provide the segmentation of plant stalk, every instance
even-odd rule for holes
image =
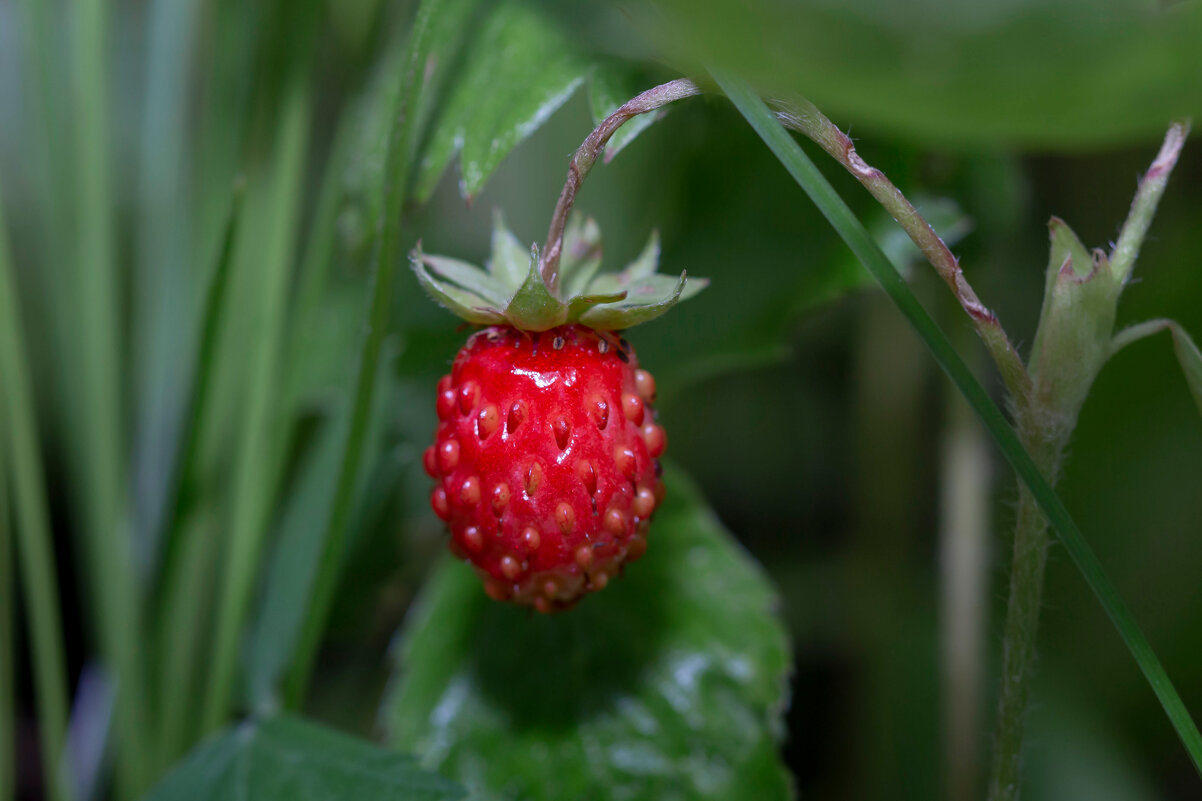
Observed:
[[[553,295],[558,291],[558,269],[566,224],[579,188],[610,139],[623,124],[635,117],[661,108],[675,101],[701,94],[700,88],[689,79],[677,79],[645,91],[623,104],[592,131],[577,150],[570,161],[566,181],[557,202],[540,259],[539,269],[546,286]]]
[[[1007,336],[996,315],[981,302],[965,276],[957,259],[934,229],[883,172],[867,164],[857,153],[853,141],[807,100],[799,98],[773,101],[777,118],[785,127],[800,132],[815,142],[852,174],[896,220],[951,290],[971,321],[995,363],[1009,392],[1016,398],[1024,398],[1030,387],[1030,378],[1019,354]]]

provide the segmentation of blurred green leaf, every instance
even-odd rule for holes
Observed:
[[[398,680],[381,712],[393,744],[466,783],[479,799],[523,798],[535,801],[601,797],[633,799],[782,799],[792,797],[791,781],[777,756],[789,663],[785,633],[774,611],[776,599],[761,570],[724,530],[681,471],[668,472],[669,495],[653,526],[648,553],[619,580],[569,613],[533,617],[528,611],[489,600],[469,567],[448,561],[431,579],[408,624],[401,644]]]
[[[379,748],[336,731],[293,717],[279,717],[261,721],[249,721],[227,729],[192,752],[154,789],[144,797],[144,801],[225,801],[229,799],[252,799],[256,801],[450,801],[464,797],[462,789],[443,778],[420,769],[411,757]]]
[[[871,0],[737,3],[726,0],[661,0],[621,6],[634,27],[680,64],[717,63],[739,71],[766,92],[801,91],[841,125],[867,125],[902,135],[951,144],[1010,142],[1029,146],[1092,147],[1156,135],[1167,120],[1202,114],[1198,77],[1202,69],[1202,3],[1141,0],[983,0],[966,4],[957,0]]]
[[[500,0],[480,23],[477,35],[466,45],[466,58],[437,119],[417,173],[416,193],[420,200],[428,199],[455,153],[460,153],[462,195],[474,197],[506,155],[557,110],[585,80],[591,63],[540,12],[523,0]]]

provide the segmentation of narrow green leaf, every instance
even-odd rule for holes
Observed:
[[[1174,348],[1188,386],[1200,413],[1202,413],[1202,353],[1187,332],[1177,322],[1170,320],[1153,320],[1131,326],[1115,335],[1111,348],[1112,355],[1132,342],[1163,330],[1168,330],[1172,336]]]
[[[532,4],[518,0],[500,0],[490,6],[475,35],[466,45],[466,57],[432,130],[416,179],[416,194],[420,200],[428,199],[453,157],[459,152],[461,165],[460,191],[468,199],[476,195],[507,154],[542,124],[583,83],[589,71],[590,63],[579,55],[578,49]]]
[[[623,275],[629,280],[639,279],[654,276],[658,269],[661,248],[658,230],[653,230],[649,237],[648,242],[639,256],[622,271]]]
[[[727,73],[712,70],[720,86],[751,125],[903,313],[994,438],[1000,450],[1032,494],[1073,561],[1107,613],[1160,702],[1198,771],[1202,774],[1202,736],[1152,648],[1063,503],[1049,485],[999,409],[859,221],[796,142],[778,123],[770,110],[745,82]]]
[[[348,801],[355,799],[378,801],[455,801],[465,796],[461,788],[441,777],[420,769],[412,758],[383,749],[328,728],[293,717],[277,717],[262,721],[248,721],[230,728],[198,747],[154,788],[142,801],[228,801],[233,798],[257,801]]]
[[[64,765],[68,704],[67,677],[54,550],[42,457],[37,440],[38,429],[30,371],[27,361],[15,280],[11,266],[2,197],[0,201],[0,376],[4,377],[0,384],[0,458],[7,459],[0,472],[11,476],[16,523],[17,546],[30,642],[43,770],[49,799],[64,801],[70,797],[70,784],[60,768]]]
[[[240,444],[233,473],[233,492],[221,597],[214,637],[214,651],[204,703],[203,731],[211,731],[224,722],[230,710],[241,633],[257,572],[281,465],[279,459],[282,423],[274,417],[278,393],[284,326],[284,308],[299,217],[300,184],[304,171],[310,105],[308,90],[297,81],[289,87],[278,129],[271,170],[262,198],[264,217],[264,262],[243,266],[262,272],[255,327],[248,342],[249,384]]]
[[[13,543],[10,524],[8,489],[7,438],[3,400],[0,395],[0,801],[13,801],[16,788],[14,769],[15,759],[15,726],[16,722],[15,667],[18,657],[14,628],[15,615],[16,574],[13,568]]]
[[[629,63],[615,59],[604,59],[594,67],[590,80],[589,99],[594,122],[599,124],[626,102],[651,86],[643,78],[642,71],[632,67]],[[615,133],[606,146],[604,161],[610,161],[639,135],[664,115],[670,106],[658,112],[640,115],[626,123]]]
[[[384,166],[373,189],[385,214],[373,252],[370,306],[367,331],[359,353],[350,422],[343,450],[336,491],[323,541],[322,552],[306,615],[285,687],[285,702],[290,709],[300,706],[308,687],[313,662],[329,615],[342,566],[342,555],[369,424],[378,366],[388,326],[392,296],[392,284],[400,248],[400,227],[405,189],[411,170],[411,158],[422,101],[423,77],[444,42],[442,33],[464,21],[462,15],[473,6],[454,0],[422,0],[404,53],[403,68],[397,71],[389,102],[392,111]]]
[[[721,526],[689,480],[678,470],[667,471],[668,497],[652,525],[647,554],[604,590],[565,614],[542,616],[488,599],[470,567],[447,560],[425,588],[400,641],[397,679],[380,713],[393,745],[465,783],[478,801],[518,798],[545,801],[599,797],[639,799],[790,799],[790,779],[776,752],[782,737],[789,653],[773,590],[760,568]]]

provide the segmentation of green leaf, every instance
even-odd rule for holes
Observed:
[[[420,261],[434,273],[468,291],[482,298],[490,305],[498,307],[503,305],[509,298],[503,287],[486,272],[477,266],[455,259],[439,256],[420,254]]]
[[[1045,479],[1013,428],[897,271],[893,267],[855,215],[789,134],[780,126],[770,110],[745,82],[715,69],[714,76],[726,94],[877,281],[906,318],[993,437],[1001,451],[1031,493],[1128,648],[1170,720],[1197,770],[1202,774],[1202,736],[1143,632],[1061,500]]]
[[[1132,342],[1163,330],[1168,330],[1172,337],[1175,351],[1191,394],[1201,414],[1202,412],[1202,353],[1187,332],[1177,322],[1170,320],[1154,320],[1131,326],[1115,335],[1111,349],[1112,355]]]
[[[442,111],[437,118],[417,174],[415,193],[420,200],[428,199],[455,153],[460,153],[462,195],[473,198],[506,155],[566,101],[585,79],[591,66],[574,45],[535,8],[520,0],[501,0],[491,6],[474,37],[467,43],[464,63],[454,81]]]
[[[599,329],[622,330],[654,319],[665,313],[680,301],[695,294],[709,284],[705,279],[688,279],[684,272],[676,280],[669,276],[657,275],[638,280],[626,288],[626,298],[620,301],[597,306],[583,313],[580,318],[582,323]],[[591,288],[591,292],[604,292],[602,288]]]
[[[517,798],[538,801],[591,798],[658,799],[785,799],[791,797],[790,780],[776,753],[781,736],[789,653],[784,630],[775,613],[776,598],[763,573],[719,523],[682,472],[668,470],[668,497],[652,525],[648,553],[618,580],[568,613],[543,617],[489,600],[469,567],[448,560],[429,582],[409,621],[400,645],[399,675],[381,712],[393,744],[465,783],[479,801]]]
[[[594,67],[590,84],[589,98],[594,122],[599,124],[628,100],[650,87],[642,75],[642,71],[631,67],[628,63],[614,59],[604,59]],[[612,136],[605,149],[604,160],[606,164],[640,134],[668,112],[668,106],[659,112],[643,114],[627,122]]]
[[[717,63],[739,72],[767,94],[784,90],[803,93],[842,125],[888,131],[897,136],[959,145],[1009,143],[1032,147],[1094,147],[1158,135],[1166,120],[1202,115],[1202,95],[1198,91],[1198,41],[1202,40],[1202,3],[1113,0],[1102,4],[1075,0],[923,0],[901,3],[890,0],[849,0],[845,2],[724,2],[720,0],[662,0],[621,5],[639,34],[653,36],[680,64]]]
[[[462,788],[441,777],[420,769],[411,756],[399,754],[301,719],[287,716],[260,721],[249,721],[227,729],[189,754],[142,801],[225,801],[232,799],[263,801],[451,801],[465,797]]]

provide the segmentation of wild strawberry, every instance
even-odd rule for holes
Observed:
[[[646,549],[651,516],[664,495],[659,459],[667,443],[654,411],[655,381],[639,364],[631,346],[613,331],[656,317],[686,295],[686,279],[657,275],[658,244],[654,236],[639,259],[619,274],[599,275],[600,241],[596,224],[575,217],[566,231],[558,275],[568,300],[553,295],[540,275],[536,250],[530,256],[498,220],[488,272],[465,263],[415,252],[412,263],[420,281],[433,297],[469,321],[489,326],[471,335],[438,387],[436,406],[440,420],[434,444],[423,454],[426,471],[438,481],[430,496],[433,510],[449,524],[452,552],[475,565],[490,596],[548,612],[570,608],[587,592],[601,589]],[[697,280],[687,285],[691,294],[706,284]]]

